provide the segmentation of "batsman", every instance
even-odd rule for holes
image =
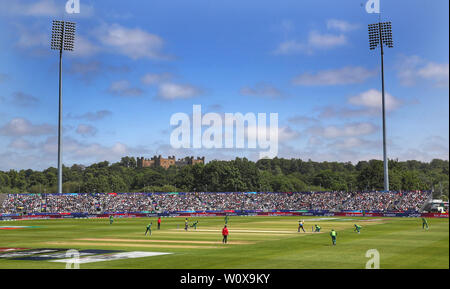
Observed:
[[[301,230],[302,228],[303,232],[307,232],[304,230],[304,220],[300,220],[302,221],[299,221],[298,232],[300,232],[300,228]]]

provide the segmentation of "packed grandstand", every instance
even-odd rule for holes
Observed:
[[[203,193],[199,192],[185,193],[90,193],[59,194],[8,194],[0,206],[0,214],[27,213],[86,213],[90,214],[103,213],[132,212],[169,212],[192,211],[257,210],[269,210],[292,211],[299,210],[330,211],[376,211],[380,212],[395,211],[409,211],[420,212],[424,205],[431,198],[431,192],[414,191],[410,192],[313,192],[301,193],[297,192],[287,193],[236,192],[224,193]]]

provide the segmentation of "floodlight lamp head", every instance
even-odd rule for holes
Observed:
[[[61,50],[72,51],[74,50],[76,23],[72,22],[65,21],[53,20],[52,30],[51,49],[63,51]]]
[[[392,31],[392,26],[391,22],[379,22],[381,23],[370,24],[368,25],[369,37],[369,42],[370,50],[373,50],[382,44],[387,47],[389,48],[393,48]]]

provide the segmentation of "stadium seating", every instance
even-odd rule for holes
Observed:
[[[108,193],[54,194],[8,194],[0,206],[0,213],[19,213],[23,212],[30,213],[70,213],[131,212],[153,211],[160,212],[191,211],[255,210],[312,210],[345,211],[359,210],[372,211],[419,211],[430,196],[430,192],[413,191],[415,192],[313,192],[271,193],[267,192],[261,193],[252,192],[206,193],[122,193],[115,194]]]

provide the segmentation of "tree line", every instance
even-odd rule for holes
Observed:
[[[378,160],[361,161],[354,165],[350,162],[316,162],[309,160],[276,158],[272,159],[262,159],[254,162],[242,157],[229,161],[214,160],[204,164],[198,164],[191,166],[163,168],[138,168],[134,157],[121,157],[120,162],[112,163],[105,161],[86,166],[75,164],[70,167],[63,167],[63,192],[68,193],[125,192],[190,192],[197,191],[220,192],[243,191],[301,192],[312,191],[366,191],[383,189],[383,162]],[[448,196],[449,180],[449,164],[447,160],[434,159],[430,162],[389,160],[389,180],[391,190],[433,190]],[[53,193],[57,191],[57,169],[52,167],[42,171],[28,170],[0,171],[0,193]]]

